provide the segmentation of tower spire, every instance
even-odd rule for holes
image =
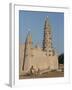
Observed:
[[[48,19],[48,15],[45,19],[44,32],[43,47],[43,50],[49,51],[47,50],[52,47],[52,43],[51,34],[51,27]]]
[[[29,61],[31,54],[32,42],[32,37],[30,32],[29,30],[25,43],[25,47],[24,54],[24,58],[23,63],[22,70],[27,70],[29,68],[24,66],[27,64],[29,65]]]
[[[28,32],[25,43],[26,47],[28,46],[31,47],[32,43],[32,37],[30,31],[28,31]]]

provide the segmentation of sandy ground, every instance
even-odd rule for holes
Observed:
[[[21,76],[20,74],[19,78],[21,79],[25,79],[36,78],[47,78],[60,77],[64,77],[64,72],[61,72],[56,71],[52,72],[44,73],[45,74],[34,76],[36,75],[26,76]]]

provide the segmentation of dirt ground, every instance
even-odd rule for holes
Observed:
[[[64,72],[53,71],[55,72],[50,72],[44,73],[41,75],[31,75],[23,76],[19,76],[19,79],[24,79],[37,78],[47,78],[60,77],[64,77]]]

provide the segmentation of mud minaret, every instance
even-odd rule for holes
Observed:
[[[44,30],[44,34],[43,45],[43,51],[46,52],[47,58],[48,56],[48,61],[50,69],[51,70],[57,70],[58,68],[58,57],[52,45],[52,32],[50,23],[48,19],[48,15],[45,20]]]
[[[30,62],[31,51],[32,45],[32,37],[29,31],[25,42],[25,48],[24,53],[25,51],[24,56],[23,64],[22,69],[22,70],[27,71],[28,71]]]
[[[48,51],[50,47],[51,49],[52,47],[52,40],[51,36],[52,38],[51,33],[51,28],[50,24],[48,20],[48,15],[45,19],[44,32],[43,47],[43,50],[46,51]]]

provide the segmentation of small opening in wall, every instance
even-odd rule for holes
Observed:
[[[27,56],[29,55],[24,55]]]
[[[33,57],[35,55],[32,54],[31,56]]]
[[[51,50],[48,51],[51,52]]]
[[[50,41],[52,38],[49,37]]]
[[[48,55],[51,56],[51,54]]]

